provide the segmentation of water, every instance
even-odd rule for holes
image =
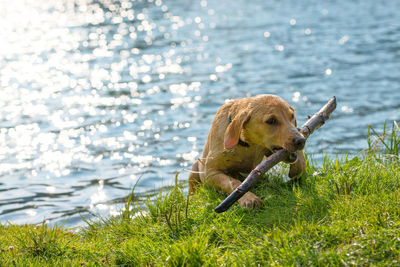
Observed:
[[[146,196],[173,182],[176,171],[180,172],[179,180],[187,179],[187,170],[200,153],[216,110],[228,99],[266,93],[278,94],[295,107],[300,125],[334,94],[338,100],[338,107],[330,121],[310,138],[306,150],[318,161],[326,154],[334,157],[347,153],[354,154],[366,147],[367,126],[382,127],[385,120],[400,120],[400,1],[243,1],[164,1],[159,0],[137,1],[2,0],[0,7],[0,222],[35,223],[45,220],[52,223],[60,223],[68,218],[67,225],[83,225],[81,215],[87,217],[91,214],[116,215],[122,202],[136,183],[136,193]]]

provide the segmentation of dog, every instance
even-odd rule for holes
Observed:
[[[289,151],[291,156],[284,162],[290,163],[289,177],[292,178],[305,172],[305,159],[302,150],[305,144],[305,137],[298,131],[294,108],[277,95],[260,95],[253,97],[233,100],[220,107],[212,123],[201,157],[193,165],[188,179],[189,187],[189,194],[195,192],[197,185],[202,182],[228,195],[242,183],[236,178],[239,173],[249,173],[261,162],[264,157],[270,155],[281,148]],[[247,192],[238,201],[242,207],[257,207],[262,205],[262,200],[252,192]]]

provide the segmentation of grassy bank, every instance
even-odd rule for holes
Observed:
[[[257,265],[371,265],[400,265],[400,180],[399,141],[395,126],[393,131],[376,142],[369,141],[370,149],[361,155],[350,160],[333,161],[326,159],[322,167],[316,168],[309,162],[307,173],[299,182],[284,183],[278,175],[267,175],[252,192],[264,197],[262,208],[253,210],[243,209],[236,204],[225,214],[217,214],[212,211],[225,197],[211,189],[201,187],[197,193],[187,201],[180,186],[159,195],[155,201],[147,202],[147,208],[140,211],[134,203],[127,201],[125,210],[120,217],[89,223],[86,228],[74,233],[66,229],[43,226],[16,226],[12,225],[0,226],[0,265],[17,265],[21,266],[36,265],[125,265],[142,266],[149,265],[196,266],[205,265],[230,266]]]

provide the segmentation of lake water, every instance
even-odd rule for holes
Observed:
[[[201,152],[216,110],[229,99],[269,93],[280,95],[295,107],[300,125],[334,95],[338,98],[338,107],[330,121],[310,138],[306,150],[317,162],[327,154],[333,158],[348,153],[353,155],[366,148],[367,125],[382,128],[384,121],[400,120],[400,1],[281,1],[234,1],[178,0],[172,1],[54,0],[2,0],[0,11],[0,223],[37,223],[45,220],[51,223],[60,223],[68,219],[66,226],[83,225],[82,216],[89,217],[93,214],[116,215],[123,200],[137,182],[135,193],[145,196],[173,183],[175,172],[180,172],[179,179],[186,180],[191,165]]]

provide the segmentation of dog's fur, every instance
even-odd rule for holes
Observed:
[[[304,146],[305,140],[297,128],[294,110],[289,104],[279,97],[272,95],[261,95],[258,96],[231,101],[220,107],[214,119],[201,157],[193,164],[189,179],[189,193],[194,192],[198,183],[203,182],[225,193],[229,194],[242,183],[231,176],[240,173],[248,173],[261,162],[264,156],[269,156],[276,150],[282,148],[292,152],[290,169],[289,178],[305,172],[305,158],[301,150]],[[247,192],[239,201],[240,205],[246,207],[261,206],[261,199],[251,192]]]

